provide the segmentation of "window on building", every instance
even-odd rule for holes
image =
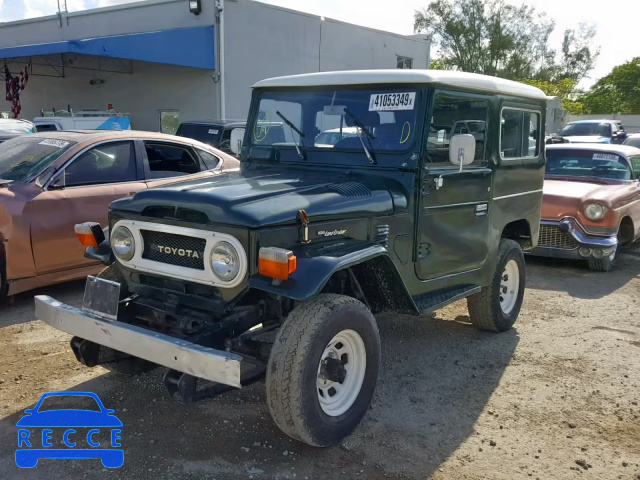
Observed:
[[[65,183],[66,187],[124,182],[136,180],[136,167],[133,143],[128,141],[98,145],[82,154],[70,165],[65,169]]]
[[[538,157],[540,150],[540,113],[510,108],[505,108],[502,113],[501,122],[501,132],[500,149],[502,158],[506,159],[523,158],[533,158]]]
[[[180,123],[179,110],[162,110],[159,112],[160,118],[160,130],[162,133],[174,135],[177,131]]]
[[[197,173],[201,171],[200,162],[189,148],[177,145],[149,142],[145,142],[145,149],[147,156],[147,164],[145,168],[148,178],[161,178],[171,176]]]
[[[440,93],[436,95],[428,137],[427,150],[430,162],[450,165],[449,160],[449,143],[452,136],[460,134],[470,134],[474,136],[476,142],[476,146],[473,165],[482,165],[485,161],[486,131],[487,119],[489,108],[488,103],[485,99],[467,95],[460,95],[444,93]]]
[[[409,57],[399,56],[397,56],[397,68],[400,69],[412,69],[412,67],[413,59]]]
[[[12,117],[11,112],[9,111],[0,111],[0,118],[5,119],[13,118]]]

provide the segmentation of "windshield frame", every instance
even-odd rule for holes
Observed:
[[[249,153],[252,147],[274,148],[280,153],[280,163],[293,164],[319,164],[343,167],[367,167],[406,168],[410,160],[399,163],[397,158],[419,150],[420,141],[423,136],[424,119],[426,114],[426,106],[429,92],[436,87],[432,85],[405,83],[389,84],[328,85],[296,87],[274,87],[254,89],[243,144],[241,161],[246,162],[261,161],[249,158]],[[305,152],[307,159],[302,161],[297,154],[295,145],[257,145],[252,142],[251,133],[256,123],[263,93],[290,92],[300,93],[315,92],[356,91],[360,92],[369,90],[379,92],[385,89],[415,91],[415,134],[404,150],[375,150],[370,148],[364,133],[362,135],[368,149],[372,151],[376,159],[376,164],[370,163],[363,148],[328,148],[321,146],[300,146]],[[415,160],[411,160],[413,167],[417,166],[419,154]]]

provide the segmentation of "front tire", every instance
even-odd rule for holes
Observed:
[[[354,298],[332,294],[324,294],[299,305],[290,313],[277,334],[269,360],[266,378],[267,401],[272,417],[279,428],[290,437],[313,446],[325,447],[338,443],[355,429],[367,411],[376,385],[381,360],[379,332],[374,317],[367,307]]]
[[[525,285],[525,266],[524,257],[520,245],[512,240],[502,239],[498,251],[498,258],[491,284],[476,294],[468,297],[467,301],[471,322],[480,329],[493,332],[505,332],[512,328],[519,314],[523,300]]]
[[[588,265],[590,270],[598,272],[608,272],[612,271],[615,266],[615,261],[617,253],[617,247],[613,253],[606,257],[599,258],[591,257],[588,260]]]

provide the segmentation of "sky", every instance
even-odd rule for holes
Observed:
[[[579,22],[594,23],[598,31],[595,43],[600,47],[601,52],[595,68],[580,85],[585,88],[610,72],[612,68],[640,55],[640,42],[638,38],[640,11],[640,0],[616,0],[609,2],[601,0],[527,0],[527,4],[534,5],[538,11],[545,11],[556,23],[556,28],[550,42],[552,48],[559,49],[563,33],[566,28],[576,28]],[[413,16],[416,9],[426,8],[429,0],[395,0],[391,2],[387,0],[260,0],[266,3],[281,6],[356,24],[402,34],[413,34]],[[29,18],[55,13],[57,9],[57,0],[0,0],[0,22]],[[68,11],[73,11],[131,2],[133,0],[67,0]],[[506,0],[517,5],[523,4],[523,0]],[[432,52],[432,57],[438,57],[435,48]],[[202,0],[208,2],[214,0]]]

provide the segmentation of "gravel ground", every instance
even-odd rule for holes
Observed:
[[[67,344],[70,337],[34,320],[32,294],[20,295],[11,306],[0,307],[0,473],[2,479],[86,478],[90,479],[151,478],[174,479],[341,479],[345,478],[472,479],[640,479],[640,317],[638,313],[640,249],[624,251],[614,272],[606,274],[591,273],[580,263],[528,258],[527,289],[523,310],[514,330],[498,335],[476,331],[468,322],[466,302],[459,302],[429,317],[386,315],[377,317],[383,343],[383,368],[372,407],[358,429],[342,445],[327,449],[314,449],[287,439],[272,423],[265,402],[264,386],[261,382],[218,398],[187,406],[167,400],[159,370],[133,378],[115,375],[100,367],[89,369],[77,363]],[[18,437],[15,425],[25,408],[31,408],[43,392],[58,390],[95,391],[123,422],[122,442],[125,450],[125,465],[119,470],[105,470],[98,461],[42,460],[34,470],[18,470],[13,460]],[[71,283],[38,291],[75,305],[81,304],[83,283]]]

